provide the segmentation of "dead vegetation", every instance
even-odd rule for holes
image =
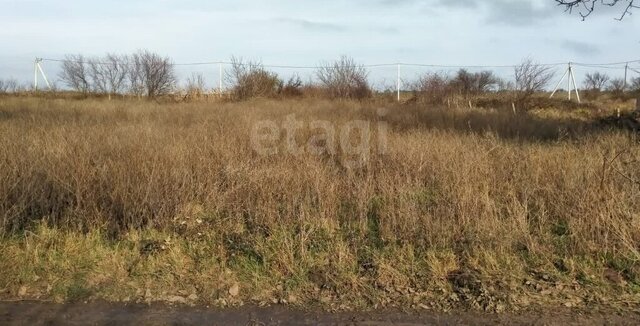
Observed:
[[[596,126],[597,110],[581,107],[568,110],[538,109],[515,114],[511,109],[453,108],[371,101],[366,103],[307,99],[224,102],[158,103],[115,99],[111,101],[3,97],[0,101],[0,268],[0,297],[64,300],[166,301],[176,303],[201,303],[223,306],[246,303],[316,305],[329,309],[367,309],[393,306],[443,310],[461,307],[487,311],[517,310],[531,305],[593,308],[598,306],[637,307],[640,281],[640,199],[640,152],[634,134]],[[347,153],[257,155],[249,141],[251,127],[264,118],[280,123],[293,114],[305,124],[294,136],[303,144],[315,134],[311,121],[326,121],[338,127],[355,120],[387,123],[389,130],[387,152],[371,151],[364,165],[351,169],[339,164]]]

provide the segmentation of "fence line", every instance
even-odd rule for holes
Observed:
[[[399,62],[393,63],[364,64],[360,65],[366,68],[381,67],[393,67],[397,66],[439,68],[514,68],[519,66],[518,64],[506,65],[453,65],[431,64]],[[608,68],[618,68],[614,66],[620,66],[637,63],[640,63],[640,59],[636,60],[632,60],[609,63],[586,63],[574,62],[537,63],[537,65],[550,67],[567,65],[569,63],[575,66],[590,67],[607,69]],[[248,63],[225,61],[210,61],[208,62],[174,63],[171,65],[178,66],[191,66],[214,65],[248,65]],[[316,69],[326,67],[321,65],[305,66],[266,64],[259,64],[266,68],[295,69]],[[68,62],[81,63],[84,61],[50,58],[37,58],[37,60],[55,62]],[[111,64],[106,62],[99,62],[93,61],[93,63],[100,64]]]
[[[428,68],[453,69],[494,69],[515,68],[520,65],[450,65],[400,62],[395,63],[389,63],[367,64],[357,65],[366,68],[374,68],[383,67],[396,68],[395,85],[397,96],[397,100],[400,101],[400,94],[405,82],[401,77],[401,67]],[[230,66],[234,65],[245,66],[258,64],[263,68],[309,70],[333,68],[330,63],[317,65],[292,65],[264,64],[257,62],[211,61],[207,62],[170,63],[173,66],[185,67],[192,66],[218,66],[218,78],[216,87],[221,94],[224,90],[224,66]],[[625,80],[625,86],[629,71],[640,74],[640,67],[630,66],[632,64],[640,64],[640,59],[634,60],[604,63],[563,62],[547,63],[535,63],[539,66],[552,67],[567,67],[571,78],[575,80],[575,76],[573,74],[572,67],[579,67],[601,69],[620,70],[624,70]],[[89,58],[86,60],[76,60],[49,58],[36,58],[34,64],[34,89],[38,90],[38,80],[40,75],[50,89],[52,89],[41,65],[42,62],[55,62],[62,63],[66,62],[81,63],[90,63],[104,65],[109,65],[113,63],[96,61]],[[578,88],[573,80],[575,92]],[[560,84],[559,82],[556,91]]]

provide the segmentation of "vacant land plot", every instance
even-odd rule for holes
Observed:
[[[441,310],[464,308],[488,311],[516,311],[532,306],[635,309],[640,301],[640,149],[633,133],[600,127],[597,108],[541,109],[528,112],[478,108],[439,108],[417,104],[393,104],[382,101],[260,100],[236,103],[162,103],[128,100],[85,100],[0,97],[0,297],[62,301],[91,300],[188,303],[224,306],[246,303],[308,305],[343,310],[397,307]]]

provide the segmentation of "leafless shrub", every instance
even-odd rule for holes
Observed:
[[[138,94],[142,93],[149,98],[165,95],[174,90],[177,82],[173,64],[170,58],[161,56],[155,53],[143,50],[132,55],[129,60],[129,77],[130,89],[134,94]]]
[[[454,88],[458,91],[463,94],[469,94],[474,86],[473,86],[475,79],[472,73],[471,73],[465,69],[460,69],[456,74],[453,79],[451,83]]]
[[[25,85],[20,83],[14,78],[10,78],[3,81],[4,85],[5,92],[10,93],[15,93],[24,92],[28,87]],[[55,86],[55,83],[52,83],[52,87]]]
[[[499,78],[490,71],[483,71],[475,73],[472,73],[465,69],[460,69],[451,81],[451,86],[457,91],[466,96],[472,95],[488,91],[497,86],[499,82]]]
[[[605,74],[598,72],[593,73],[587,73],[585,77],[584,84],[585,88],[589,90],[596,91],[601,91],[605,86],[610,79],[610,77]]]
[[[516,87],[514,82],[512,81],[501,79],[500,78],[497,84],[497,90],[499,91],[506,92],[515,90]]]
[[[451,86],[451,78],[444,73],[436,72],[428,73],[422,76],[412,85],[412,89],[416,92],[420,99],[424,100],[430,103],[442,103],[447,97],[451,96],[453,89]]]
[[[634,77],[636,78],[632,78],[630,83],[629,86],[630,91],[634,92],[635,93],[640,93],[640,77]]]
[[[292,76],[291,76],[286,83],[284,83],[280,92],[282,96],[289,97],[294,97],[303,95],[303,89],[302,91],[303,83],[299,76],[297,74]]]
[[[278,95],[282,87],[283,82],[279,78],[277,74],[266,70],[262,64],[258,62],[248,61],[244,62],[242,58],[231,57],[231,70],[227,72],[226,78],[228,83],[232,86],[232,91],[234,99],[242,100],[250,98],[271,97]]]
[[[142,64],[137,55],[131,55],[124,58],[127,69],[126,75],[127,85],[128,90],[129,94],[139,97],[143,95],[145,90],[143,76],[142,68]]]
[[[474,86],[476,87],[476,91],[480,92],[484,92],[494,90],[497,88],[501,81],[501,79],[495,75],[492,71],[482,71],[475,74],[476,78],[476,82]]]
[[[625,83],[624,79],[620,78],[615,78],[610,81],[608,87],[607,85],[607,90],[612,93],[613,96],[619,97],[623,95],[625,90]]]
[[[371,96],[371,90],[367,80],[368,73],[365,67],[356,63],[351,57],[343,56],[332,63],[325,64],[317,69],[316,74],[321,84],[331,98],[340,98],[363,99]]]
[[[187,80],[186,89],[186,96],[192,98],[197,98],[203,96],[205,92],[206,82],[203,74],[199,73],[193,73]]]
[[[91,90],[91,82],[88,61],[81,55],[67,55],[62,64],[62,69],[59,75],[60,80],[66,85],[76,91],[85,94]]]
[[[525,102],[533,95],[537,92],[544,91],[545,87],[547,86],[555,74],[552,67],[541,65],[536,63],[530,59],[525,59],[521,64],[515,67],[515,88],[517,92],[517,101],[521,102]]]
[[[108,94],[109,98],[113,95],[120,93],[124,90],[128,71],[127,62],[126,57],[113,54],[107,54],[105,57],[88,60],[89,68],[89,73],[92,83],[92,89],[99,93]]]

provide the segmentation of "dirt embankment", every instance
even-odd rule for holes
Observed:
[[[467,312],[456,312],[445,314],[426,312],[417,313],[392,311],[367,313],[358,312],[344,313],[332,313],[311,311],[293,310],[283,307],[272,307],[266,308],[246,307],[221,310],[192,307],[175,307],[163,305],[129,305],[102,303],[55,304],[31,302],[0,302],[0,324],[5,325],[604,325],[636,325],[640,323],[640,315],[632,313],[617,314],[613,312],[584,314],[578,311],[566,310],[539,312],[530,312],[519,314],[483,314]]]

